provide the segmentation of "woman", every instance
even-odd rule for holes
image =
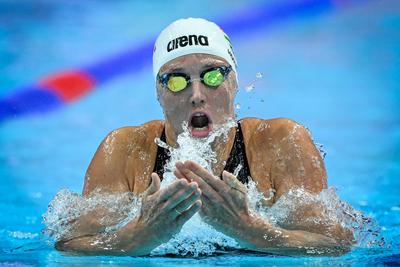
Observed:
[[[164,166],[168,160],[168,153],[153,142],[158,136],[172,147],[177,147],[177,138],[183,131],[182,123],[186,123],[192,138],[206,138],[216,129],[228,121],[234,119],[234,99],[238,88],[235,57],[229,38],[216,24],[202,19],[187,18],[175,21],[161,33],[155,44],[153,58],[153,69],[156,80],[157,96],[166,120],[151,121],[141,126],[120,128],[110,133],[99,147],[88,169],[85,179],[84,197],[99,189],[110,193],[129,192],[142,196],[142,205],[140,215],[120,229],[110,233],[103,233],[98,214],[92,213],[80,218],[73,236],[58,241],[56,247],[60,250],[94,254],[133,255],[146,255],[180,231],[182,225],[198,211],[205,221],[221,232],[233,238],[243,247],[251,250],[282,254],[304,254],[309,247],[317,248],[323,254],[337,254],[346,251],[352,243],[353,237],[351,231],[342,227],[339,223],[321,224],[307,218],[324,217],[319,206],[315,204],[303,205],[290,214],[285,222],[278,226],[270,224],[258,214],[251,213],[248,207],[245,184],[250,178],[256,182],[258,190],[265,195],[265,205],[272,206],[282,195],[295,188],[302,188],[316,194],[327,187],[326,173],[323,161],[305,128],[288,119],[264,120],[246,117],[228,131],[227,138],[218,137],[210,144],[217,158],[209,171],[193,161],[177,162],[174,171],[177,180],[160,190],[160,182],[163,177]],[[233,175],[235,169],[240,170],[237,175]]]

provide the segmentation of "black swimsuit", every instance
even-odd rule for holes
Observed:
[[[243,184],[247,184],[249,180],[250,171],[246,155],[245,148],[242,131],[240,125],[240,121],[238,121],[238,126],[236,132],[234,143],[230,154],[224,169],[225,170],[233,174],[239,163],[242,167],[237,176],[237,177]],[[161,180],[163,179],[164,167],[167,161],[170,157],[168,150],[162,147],[158,146],[156,160],[153,171],[159,175]],[[165,132],[165,128],[164,128],[160,139],[164,142],[166,142]]]

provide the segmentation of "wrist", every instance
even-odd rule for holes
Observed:
[[[237,240],[241,246],[259,251],[262,248],[272,247],[272,243],[277,244],[277,237],[282,235],[282,232],[277,228],[270,224],[263,218],[257,213],[251,213],[247,218],[245,223],[242,225],[239,238]]]
[[[154,248],[158,247],[162,243],[158,236],[157,232],[149,231],[148,226],[142,224],[138,218],[128,223],[125,227],[123,227],[119,233],[119,239],[120,237],[122,247],[125,252],[132,256],[138,256],[149,255]]]

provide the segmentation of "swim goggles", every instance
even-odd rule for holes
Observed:
[[[204,84],[211,87],[217,87],[222,84],[225,80],[227,76],[232,69],[232,66],[222,66],[218,67],[214,67],[209,69],[204,70],[200,75],[200,79],[191,79],[187,74],[183,73],[166,73],[158,76],[158,80],[163,86],[168,88],[171,92],[179,92],[190,86],[191,82],[196,80],[200,80]]]

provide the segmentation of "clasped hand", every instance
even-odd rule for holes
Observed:
[[[134,231],[133,236],[142,244],[140,254],[145,254],[149,252],[154,248],[162,243],[167,241],[175,234],[179,232],[184,223],[192,217],[198,210],[203,219],[217,230],[235,239],[241,244],[254,219],[250,214],[248,207],[247,194],[247,188],[231,173],[224,171],[222,174],[223,181],[193,161],[176,162],[175,176],[179,178],[166,188],[160,189],[160,177],[155,173],[151,174],[152,181],[150,187],[142,194],[143,200],[140,215],[134,223]]]
[[[177,162],[174,173],[176,177],[180,179],[184,178],[189,182],[196,182],[202,191],[201,198],[203,204],[200,210],[200,214],[205,221],[219,231],[232,237],[239,241],[245,233],[251,223],[252,217],[248,209],[247,192],[247,188],[232,174],[224,170],[222,174],[223,181],[193,161],[187,161],[185,162]]]

